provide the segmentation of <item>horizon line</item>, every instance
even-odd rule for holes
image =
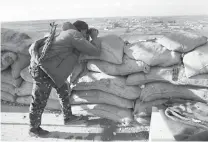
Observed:
[[[7,23],[22,22],[33,22],[44,21],[49,20],[47,21],[60,20],[67,20],[82,19],[93,19],[93,18],[97,19],[102,18],[100,19],[105,18],[122,18],[127,17],[125,18],[132,17],[176,17],[191,16],[208,16],[208,14],[195,14],[197,15],[191,14],[193,15],[169,15],[153,16],[112,16],[96,17],[82,17],[72,18],[56,19],[45,19],[29,20],[25,20],[9,21],[1,21],[1,23]]]

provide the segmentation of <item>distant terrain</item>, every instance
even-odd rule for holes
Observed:
[[[208,15],[203,15],[199,16],[183,16],[161,17],[126,17],[104,18],[96,18],[80,19],[78,20],[83,20],[87,22],[88,23],[90,27],[94,27],[100,30],[100,35],[108,34],[110,33],[117,34],[121,36],[125,36],[139,34],[160,34],[166,32],[168,32],[174,30],[189,30],[202,32],[203,34],[208,36]],[[73,22],[77,20],[78,19],[55,19],[53,20],[44,20],[16,22],[6,22],[1,24],[2,29],[3,28],[7,28],[12,29],[19,31],[24,32],[28,34],[34,39],[36,39],[42,37],[45,33],[49,32],[49,23],[53,22],[54,20],[58,25],[58,30],[60,31],[62,23],[68,21]]]

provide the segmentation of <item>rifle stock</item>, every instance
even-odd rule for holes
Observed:
[[[39,59],[39,62],[43,61],[46,55],[46,53],[49,49],[50,48],[56,32],[57,23],[56,25],[54,21],[53,23],[50,23],[51,28],[50,33],[50,34],[47,39],[42,51],[41,55]]]

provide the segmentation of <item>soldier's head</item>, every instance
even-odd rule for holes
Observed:
[[[72,24],[77,28],[77,29],[80,33],[81,31],[81,33],[86,39],[88,37],[87,32],[88,32],[88,28],[89,28],[87,23],[83,21],[79,20],[78,20]]]

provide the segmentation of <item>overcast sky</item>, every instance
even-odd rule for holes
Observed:
[[[13,21],[32,20],[55,19],[61,19],[80,18],[103,17],[126,16],[160,16],[183,15],[208,15],[208,0],[1,0],[0,7],[0,15],[1,21]]]

